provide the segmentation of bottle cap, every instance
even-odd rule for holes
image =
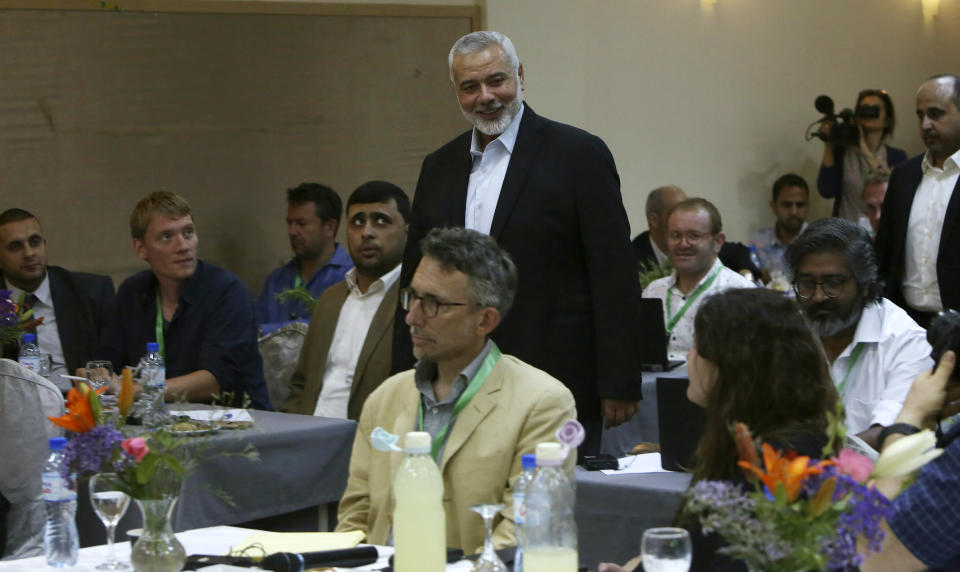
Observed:
[[[522,457],[522,470],[535,469],[536,467],[536,454],[523,454]]]
[[[63,449],[67,443],[67,439],[63,437],[54,437],[49,439],[49,447],[51,451],[58,451]]]
[[[157,352],[159,351],[159,344],[156,342],[148,342],[147,345],[147,351],[148,353]]]
[[[562,464],[565,458],[565,453],[560,443],[554,442],[543,442],[536,445],[536,463],[540,466],[558,466]]]
[[[25,334],[24,334],[22,340],[23,338],[24,343],[30,343],[32,344],[36,342],[36,335],[31,333],[27,333]]]
[[[408,453],[420,454],[429,453],[431,448],[431,437],[429,433],[425,432],[408,432],[405,437],[405,451]]]

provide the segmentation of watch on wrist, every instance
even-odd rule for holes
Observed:
[[[882,447],[888,437],[893,434],[900,434],[905,436],[914,434],[920,432],[921,429],[911,424],[905,423],[895,423],[882,429],[879,435],[878,443],[882,449]]]

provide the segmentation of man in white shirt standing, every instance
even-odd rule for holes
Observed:
[[[318,299],[296,369],[290,381],[291,394],[279,409],[288,412],[328,417],[358,419],[367,396],[390,375],[393,323],[398,300],[398,280],[401,260],[406,242],[410,204],[408,197],[398,186],[382,181],[370,181],[358,187],[348,198],[346,224],[348,250],[355,266],[346,273],[345,280],[330,287]]]
[[[915,377],[921,372],[932,369],[931,349],[924,330],[901,308],[881,296],[881,288],[876,271],[876,260],[869,233],[856,223],[837,218],[829,218],[811,223],[803,234],[796,238],[787,249],[786,258],[792,273],[797,298],[823,345],[833,380],[845,408],[848,434],[855,434],[877,450],[880,431],[895,421]]]
[[[665,324],[668,336],[668,358],[672,360],[683,360],[693,345],[694,320],[698,307],[709,295],[733,288],[749,288],[755,286],[751,280],[726,267],[720,262],[718,255],[725,240],[720,213],[713,204],[703,198],[693,198],[677,203],[669,213],[667,223],[668,254],[675,270],[670,275],[651,282],[642,295],[646,298],[658,298],[664,301]]]
[[[960,233],[957,228],[960,223],[960,163],[960,78],[953,75],[938,75],[922,84],[917,94],[916,111],[923,140],[928,151],[896,167],[891,174],[879,224],[876,243],[880,276],[886,281],[885,296],[907,310],[924,328],[936,312],[945,308],[960,309]]]

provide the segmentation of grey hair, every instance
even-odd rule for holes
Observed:
[[[827,218],[810,223],[804,232],[795,238],[786,249],[785,258],[793,279],[803,258],[811,254],[830,253],[843,257],[864,297],[865,305],[880,299],[882,287],[877,274],[878,270],[876,257],[872,241],[868,232],[859,225],[841,218]]]
[[[680,187],[673,185],[664,185],[653,190],[648,194],[645,207],[646,214],[649,215],[653,213],[662,214],[664,206],[664,194],[669,190],[683,191]]]
[[[460,271],[467,275],[471,301],[481,306],[497,308],[502,318],[505,317],[513,302],[518,280],[517,269],[509,254],[498,245],[495,239],[483,233],[460,227],[449,227],[432,229],[420,243],[423,256],[436,260],[444,269]]]
[[[864,187],[874,184],[885,183],[889,182],[891,170],[881,167],[869,172],[864,183]]]
[[[519,69],[519,60],[513,42],[505,35],[495,31],[476,31],[463,36],[454,43],[448,55],[448,65],[451,81],[454,81],[453,68],[453,63],[455,56],[476,53],[495,45],[500,47],[504,52],[511,69],[516,73]]]

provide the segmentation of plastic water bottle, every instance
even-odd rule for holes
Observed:
[[[750,245],[749,249],[750,255],[749,257],[751,262],[756,269],[761,272],[765,269],[761,263],[758,253],[758,251],[755,245]],[[751,275],[751,277],[758,286],[763,287],[764,285],[761,279],[756,278]]]
[[[36,334],[27,333],[23,335],[22,342],[19,351],[18,362],[26,368],[40,374],[41,366],[41,353],[36,343]]]
[[[442,499],[444,487],[438,466],[430,454],[431,446],[431,435],[425,432],[408,432],[405,439],[406,457],[393,480],[395,503],[393,519],[393,533],[395,549],[394,568],[397,572],[443,572],[446,567],[446,543],[445,516]]]
[[[68,567],[77,564],[79,544],[75,517],[77,504],[77,495],[74,484],[60,474],[63,461],[63,449],[67,441],[63,436],[49,439],[51,453],[44,467],[42,479],[42,492],[46,513],[46,521],[44,535],[44,551],[48,565],[54,567]]]
[[[513,488],[513,499],[515,531],[517,542],[517,547],[515,552],[513,568],[514,572],[523,572],[524,527],[526,519],[526,507],[525,494],[535,475],[536,463],[536,456],[532,454],[524,454],[522,458],[522,472],[515,482]]]
[[[536,462],[539,468],[526,490],[524,497],[526,511],[524,529],[523,565],[525,572],[576,572],[578,568],[577,535],[574,511],[575,491],[562,466],[566,454],[558,442],[539,443],[536,448]]]
[[[143,364],[140,371],[144,406],[142,416],[143,424],[148,427],[155,427],[163,424],[166,420],[165,392],[166,380],[165,364],[162,356],[159,352],[159,343],[150,341],[147,345],[147,353],[142,360]]]

